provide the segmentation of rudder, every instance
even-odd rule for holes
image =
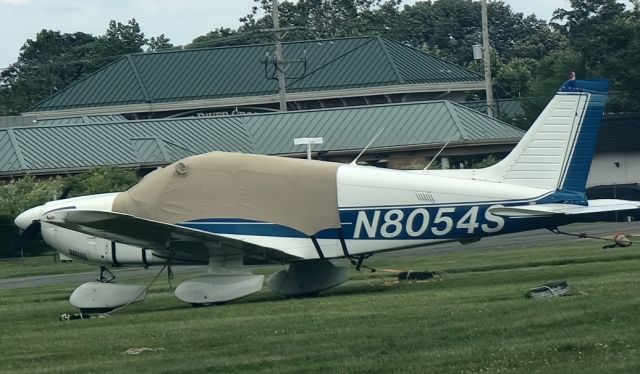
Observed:
[[[604,107],[610,82],[604,79],[592,80],[566,81],[525,135],[508,156],[495,165],[481,170],[486,179],[500,182],[572,193],[583,193],[585,188],[603,115]]]

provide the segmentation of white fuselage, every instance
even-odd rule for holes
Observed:
[[[486,211],[488,207],[507,204],[523,204],[549,194],[550,190],[468,179],[455,178],[455,170],[450,171],[448,176],[436,176],[429,173],[396,170],[350,165],[342,165],[338,170],[337,178],[338,206],[344,238],[344,247],[339,237],[324,238],[319,234],[317,241],[324,258],[333,258],[415,247],[426,246],[447,241],[464,241],[490,235],[499,235],[506,229],[504,218],[492,215]],[[292,237],[220,234],[236,239],[279,249],[301,258],[319,258],[318,248],[306,237]]]
[[[462,241],[489,235],[499,235],[505,228],[504,219],[490,214],[485,209],[490,206],[528,202],[548,194],[549,190],[484,181],[456,178],[456,170],[449,171],[447,176],[433,175],[429,172],[404,171],[352,165],[339,166],[337,177],[338,207],[340,214],[344,243],[338,235],[318,236],[317,241],[320,251],[308,237],[302,236],[298,237],[271,235],[232,234],[210,230],[211,233],[268,247],[275,248],[299,258],[313,259],[322,257],[333,258],[430,245],[446,241]],[[143,249],[43,223],[42,234],[45,241],[62,254],[91,263],[120,266],[163,264],[165,260],[153,254],[153,249]],[[110,210],[117,193],[110,193],[53,201],[25,212],[21,216],[23,220],[33,219],[59,209]],[[469,172],[460,169],[460,174]]]

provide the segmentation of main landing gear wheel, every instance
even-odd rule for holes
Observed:
[[[252,273],[243,266],[243,262],[242,255],[221,255],[219,256],[211,256],[209,260],[209,266],[207,274],[191,278],[178,285],[175,290],[175,296],[179,299],[194,306],[220,305],[224,303],[261,291],[264,279],[264,275],[256,275]]]
[[[316,295],[321,291],[331,288],[343,283],[348,279],[349,273],[349,267],[336,266],[328,260],[315,259],[317,260],[310,260],[294,262],[289,265],[288,269],[281,270],[271,275],[267,280],[267,284],[273,292],[290,297],[298,297]]]
[[[114,283],[115,275],[105,267],[101,265],[99,276],[97,281],[89,282],[83,284],[76,288],[70,296],[69,300],[72,305],[77,308],[83,313],[105,313],[121,306],[146,300],[147,286],[143,285],[120,284]]]

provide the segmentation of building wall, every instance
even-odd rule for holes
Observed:
[[[587,187],[602,185],[622,184],[635,183],[640,183],[640,150],[636,151],[614,152],[599,152],[595,154],[587,183]]]

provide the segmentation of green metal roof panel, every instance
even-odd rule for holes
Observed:
[[[277,154],[304,153],[305,147],[292,145],[295,137],[324,137],[324,144],[314,147],[314,151],[353,151],[362,149],[381,129],[381,134],[372,145],[372,149],[379,148],[441,144],[447,141],[480,142],[509,139],[514,142],[522,136],[523,131],[462,106],[445,101],[435,101],[319,110],[218,117],[201,117],[50,126],[33,126],[0,130],[0,174],[9,175],[25,171],[35,173],[46,171],[60,172],[104,165],[128,165],[165,164],[192,155],[215,150],[250,153]]]
[[[483,80],[483,76],[464,68],[428,54],[409,46],[388,39],[380,38],[380,42],[387,51],[403,80],[407,83],[432,83],[476,81]]]
[[[51,97],[38,103],[32,110],[44,110],[76,108],[126,104],[145,103],[146,98],[128,58],[125,57],[84,78]]]
[[[0,131],[0,165],[2,165],[2,168],[8,170],[19,170],[21,169],[19,160],[8,130],[3,130],[5,131]]]
[[[14,129],[27,169],[48,169],[82,167],[117,164],[126,164],[128,160],[135,160],[135,154],[129,145],[124,144],[119,134],[111,132],[109,128],[102,125],[92,127],[91,131],[85,131],[89,129],[84,125],[37,127]]]
[[[96,123],[107,123],[124,121],[128,120],[124,116],[117,114],[111,115],[98,115],[78,116],[61,118],[49,119],[37,119],[37,126],[65,125],[75,124]]]
[[[88,107],[98,107],[129,104],[172,102],[191,100],[270,95],[278,94],[274,68],[271,62],[265,63],[274,52],[273,45],[238,46],[128,55],[70,86],[64,90],[34,106],[30,111],[46,111]],[[329,40],[284,43],[284,56],[290,63],[287,73],[289,92],[298,92],[347,89],[402,84],[482,81],[482,77],[461,67],[436,58],[416,49],[379,37],[355,37]]]
[[[136,138],[130,139],[131,144],[135,151],[137,156],[137,162],[142,163],[149,163],[156,162],[159,160],[163,160],[170,161],[163,150],[162,141],[155,137],[149,137],[145,138]]]
[[[464,123],[464,131],[467,133],[466,140],[480,140],[489,138],[500,139],[507,139],[518,138],[523,135],[523,130],[516,127],[494,119],[480,112],[468,108],[459,104],[448,102],[452,111],[452,114],[458,118],[460,122]]]
[[[291,65],[293,69],[286,73],[291,77],[302,77],[287,83],[288,91],[293,92],[329,89],[352,88],[384,85],[401,83],[394,71],[391,61],[377,43],[377,38],[351,38],[332,41],[323,41],[304,43],[293,43],[285,45],[285,58],[292,60],[306,58],[307,64],[305,73],[304,65],[300,63]]]
[[[197,152],[192,149],[188,148],[183,145],[179,145],[165,140],[163,141],[164,147],[168,156],[172,160],[178,160],[195,154],[204,153],[204,151]],[[243,148],[237,152],[242,152],[249,153]]]
[[[235,47],[212,49],[189,50],[175,53],[141,54],[132,56],[139,71],[141,78],[154,102],[161,102],[181,100],[191,100],[218,97],[227,97],[270,94],[277,91],[277,81],[265,79],[263,59],[267,49],[266,45],[252,47]]]
[[[510,98],[508,99],[502,99],[494,100],[494,112],[497,112],[500,118],[510,118],[512,119],[526,116],[525,106],[518,98]],[[471,101],[460,103],[462,105],[480,112],[486,113],[487,109],[487,103],[483,99],[478,101]]]
[[[251,152],[252,148],[246,143],[247,135],[239,118],[226,118],[215,121],[192,118],[187,120],[135,121],[106,124],[93,124],[58,126],[14,128],[13,131],[27,170],[70,169],[107,165],[129,165],[149,162],[160,163],[172,161],[186,156],[215,150],[241,152]],[[15,163],[0,163],[0,171],[21,170]],[[7,131],[0,131],[3,137]]]
[[[324,137],[324,144],[314,146],[314,151],[329,151],[362,149],[380,130],[381,132],[370,148],[431,144],[449,141],[480,141],[490,139],[518,139],[524,134],[521,130],[466,108],[443,101],[428,102],[355,108],[355,107],[298,112],[290,112],[286,114],[272,113],[247,117],[247,127],[252,139],[256,153],[273,154],[284,154],[304,152],[304,147],[293,145],[293,139],[299,137]]]

